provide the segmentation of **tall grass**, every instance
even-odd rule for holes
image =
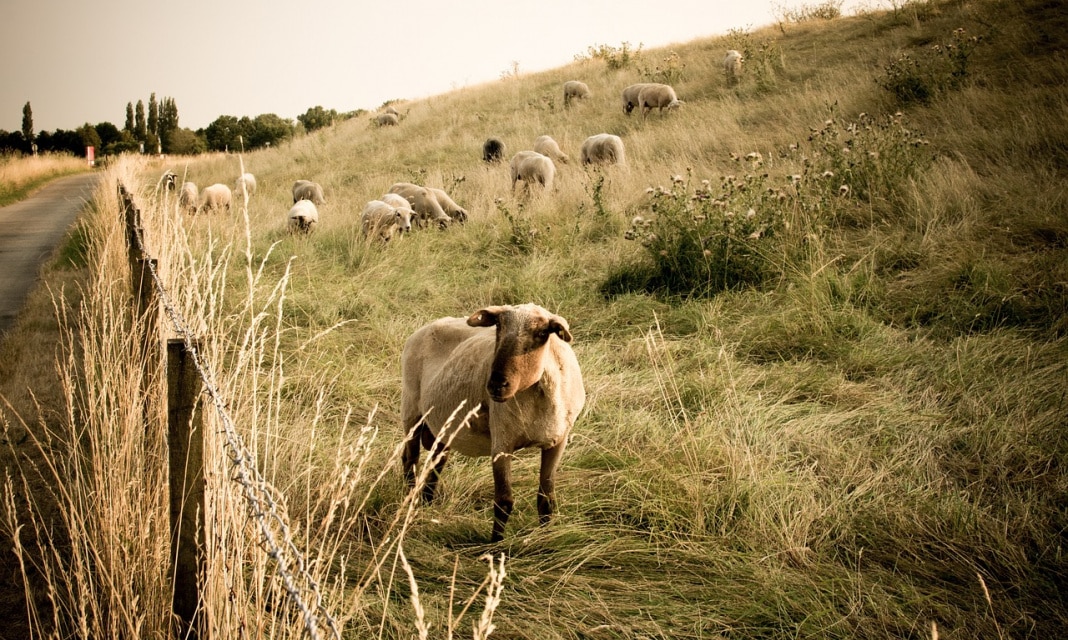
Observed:
[[[160,166],[125,169],[145,205],[168,289],[201,337],[238,431],[250,448],[345,637],[425,637],[475,632],[508,638],[907,637],[1056,637],[1068,622],[1059,578],[1068,571],[1063,554],[1066,358],[1064,273],[1068,208],[1057,187],[1064,171],[1064,68],[1052,32],[1024,27],[1058,17],[1054,3],[933,3],[908,21],[893,12],[798,23],[673,46],[670,51],[629,50],[625,62],[592,55],[562,69],[516,77],[400,105],[406,116],[398,128],[350,120],[268,151],[185,160],[166,167],[201,185],[231,181],[243,168],[256,173],[261,190],[227,216],[181,217],[170,195],[153,190]],[[400,349],[410,332],[432,318],[531,300],[570,321],[589,396],[558,477],[561,513],[543,528],[534,515],[537,455],[520,455],[515,463],[516,508],[503,543],[487,545],[493,490],[487,462],[451,457],[435,505],[413,503],[397,468]],[[67,385],[71,419],[40,447],[70,495],[115,496],[117,531],[101,534],[104,508],[81,497],[67,501],[67,522],[87,537],[49,565],[28,545],[23,556],[45,564],[49,581],[76,565],[96,590],[57,595],[57,622],[68,635],[161,635],[166,629],[165,535],[155,498],[130,506],[158,446],[116,400],[141,388],[103,364],[129,352],[120,259],[98,257],[79,312],[68,314]],[[226,635],[300,636],[302,628],[233,483],[225,449],[214,449],[207,606],[213,630]],[[724,200],[756,227],[736,237],[762,265],[761,277],[712,288],[617,287],[603,294],[614,273],[645,268],[651,246],[668,275],[687,275],[686,243],[645,245],[625,237],[637,216],[707,239],[710,199]],[[597,169],[562,164],[552,193],[512,195],[506,169],[481,163],[482,140],[499,136],[514,153],[548,132],[573,159],[587,134],[616,132],[627,144],[628,165]],[[465,227],[413,233],[385,247],[362,241],[357,222],[362,206],[402,179],[443,187],[472,214]],[[965,28],[971,34],[996,23],[969,58],[967,79],[906,111],[877,81],[887,63]],[[668,59],[678,69],[683,111],[644,119],[623,115],[617,91]],[[297,178],[317,179],[327,191],[319,229],[304,238],[284,232],[290,185]],[[767,57],[729,89],[718,66],[724,50],[747,40]],[[105,201],[95,221],[91,256],[120,253],[121,235]],[[555,97],[565,79],[587,81],[594,97],[565,111]],[[97,563],[119,554],[142,595],[94,579],[121,572]],[[98,449],[137,469],[85,474]],[[7,528],[33,522],[10,500]],[[54,548],[43,525],[29,524],[43,552]],[[82,419],[89,407],[111,408],[111,414]]]
[[[59,176],[88,171],[89,167],[84,159],[67,154],[55,154],[47,153],[33,156],[0,155],[0,206],[6,206],[23,198],[33,190],[48,181]]]

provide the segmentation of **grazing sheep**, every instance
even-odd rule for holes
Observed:
[[[173,191],[177,185],[178,175],[174,172],[170,170],[166,170],[162,175],[159,182],[167,191]]]
[[[257,188],[257,184],[255,176],[251,173],[245,172],[236,180],[233,192],[235,197],[240,198],[251,197],[255,192]]]
[[[513,306],[489,306],[466,318],[440,318],[415,331],[405,343],[401,359],[402,391],[401,402],[402,424],[407,436],[402,457],[403,472],[409,486],[414,488],[421,445],[439,459],[422,488],[422,499],[431,502],[449,449],[467,456],[491,456],[494,481],[494,514],[491,541],[501,541],[513,506],[510,469],[514,452],[530,446],[542,449],[537,505],[540,523],[548,523],[555,509],[555,474],[573,426],[586,400],[580,367],[570,345],[572,338],[567,321],[534,304]],[[448,419],[454,411],[460,416],[472,411],[470,420],[462,424]]]
[[[523,180],[528,190],[531,184],[536,183],[541,185],[547,190],[551,189],[555,174],[555,166],[549,157],[534,151],[521,151],[513,156],[510,165],[513,193],[519,180]]]
[[[383,112],[387,114],[391,114],[399,116],[399,112],[393,105],[389,105],[384,108]]]
[[[727,86],[732,86],[736,85],[740,77],[743,58],[740,52],[732,49],[727,51],[726,55],[723,62]]]
[[[198,205],[199,195],[199,191],[195,183],[189,182],[184,182],[179,192],[179,206],[183,212],[195,213]]]
[[[323,189],[318,183],[307,180],[296,180],[292,188],[293,202],[295,203],[301,200],[309,200],[317,206],[322,205],[326,203],[323,193]]]
[[[400,195],[408,201],[412,210],[416,213],[416,227],[430,226],[434,222],[442,229],[446,229],[453,220],[445,212],[433,192],[424,187],[409,182],[400,182],[393,184],[387,192]]]
[[[387,243],[396,233],[408,233],[411,229],[412,211],[405,202],[404,206],[393,206],[381,200],[371,200],[366,204],[361,217],[361,229],[364,236],[370,238],[376,238]]]
[[[506,148],[504,143],[500,140],[496,138],[488,138],[483,145],[483,161],[490,163],[503,161]]]
[[[399,124],[399,116],[394,113],[381,113],[376,116],[374,121],[377,126],[395,126]]]
[[[661,115],[665,109],[670,111],[681,107],[684,103],[678,99],[674,90],[671,86],[664,84],[649,84],[639,92],[638,103],[641,106],[643,117],[647,117],[650,111],[656,107]]]
[[[624,146],[620,137],[612,134],[602,133],[588,137],[583,143],[581,149],[581,159],[583,165],[592,164],[625,164]]]
[[[569,162],[569,158],[560,148],[557,142],[551,137],[547,135],[542,135],[535,140],[533,146],[533,150],[541,154],[549,157],[556,162],[560,162],[566,164]]]
[[[623,90],[622,97],[624,113],[628,116],[639,104],[638,100],[640,91],[652,83],[638,83],[630,85]]]
[[[200,193],[197,213],[201,212],[218,211],[224,209],[228,213],[231,207],[232,195],[231,189],[225,184],[217,183],[204,188]]]
[[[316,205],[310,200],[298,200],[290,209],[287,216],[287,224],[288,230],[292,233],[310,233],[318,223],[319,219],[318,211]]]
[[[427,187],[433,194],[445,213],[454,221],[463,224],[467,222],[468,216],[467,211],[461,207],[442,189],[433,187]]]
[[[563,89],[564,93],[564,106],[569,107],[573,99],[578,100],[587,98],[592,95],[587,85],[580,81],[572,80],[564,83]]]

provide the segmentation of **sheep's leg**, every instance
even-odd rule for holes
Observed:
[[[555,474],[566,445],[566,439],[555,446],[542,450],[538,493],[537,498],[537,506],[540,524],[547,524],[556,509],[555,482]]]
[[[497,542],[503,539],[505,527],[513,507],[513,500],[511,484],[511,472],[512,452],[499,452],[493,456],[494,498],[494,518],[491,542]]]
[[[408,436],[402,452],[402,460],[403,474],[406,482],[409,489],[414,488],[416,480],[415,468],[417,467],[419,461],[421,450],[421,433],[426,428],[424,424],[420,424],[416,427],[408,431]]]
[[[430,452],[430,459],[433,466],[430,470],[423,488],[422,495],[424,502],[429,503],[433,501],[435,495],[440,474],[446,464],[448,453],[444,442],[439,439],[436,439],[430,429],[424,426],[423,439],[423,444]]]

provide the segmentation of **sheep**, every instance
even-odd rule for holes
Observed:
[[[430,226],[431,223],[435,223],[442,229],[446,229],[453,220],[445,212],[433,192],[424,187],[408,182],[399,182],[394,184],[388,189],[388,193],[398,194],[406,199],[410,204],[411,209],[416,213],[416,227]]]
[[[652,83],[638,83],[627,86],[622,93],[623,108],[626,115],[629,115],[635,107],[639,105],[638,100],[640,91]]]
[[[681,107],[684,103],[678,99],[674,90],[671,86],[664,84],[649,84],[640,91],[638,97],[638,104],[641,105],[643,117],[647,117],[650,111],[655,107],[662,114],[665,109],[670,111]]]
[[[727,51],[726,55],[723,62],[727,86],[733,86],[737,84],[740,76],[743,58],[740,52],[732,49]]]
[[[326,203],[323,193],[323,189],[318,183],[304,179],[295,181],[292,188],[293,202],[295,203],[301,200],[309,200],[317,206],[322,205]]]
[[[195,183],[191,182],[184,182],[179,192],[179,206],[182,211],[191,213],[195,213],[198,205],[199,195],[199,191]]]
[[[573,99],[578,100],[587,98],[592,95],[587,84],[580,81],[572,80],[564,83],[563,87],[564,95],[564,106],[569,107]]]
[[[431,502],[449,450],[468,456],[491,456],[494,481],[494,512],[491,542],[501,541],[512,509],[511,465],[514,452],[530,446],[542,449],[537,504],[540,524],[548,523],[556,507],[555,474],[574,424],[586,401],[580,366],[569,344],[573,339],[566,319],[530,303],[516,306],[488,306],[465,318],[440,318],[418,329],[406,340],[401,357],[402,390],[401,397],[402,425],[407,436],[402,454],[403,474],[409,487],[414,488],[421,445],[437,460],[422,488],[422,500]],[[462,425],[449,419],[453,412],[470,412]]]
[[[536,182],[541,185],[547,190],[551,189],[555,174],[555,166],[549,157],[534,151],[521,151],[513,156],[510,165],[513,193],[519,180],[523,180],[529,190],[530,185]]]
[[[483,160],[488,163],[499,162],[503,160],[506,149],[505,145],[501,140],[491,137],[485,141],[482,148],[483,154]]]
[[[624,146],[621,138],[612,134],[602,133],[588,137],[583,143],[581,149],[581,159],[583,165],[594,164],[625,164],[625,157]]]
[[[237,178],[233,191],[235,197],[240,198],[251,197],[255,192],[257,188],[257,184],[255,176],[251,173],[246,172]]]
[[[408,233],[411,229],[412,211],[405,200],[404,206],[393,206],[381,200],[371,200],[366,205],[361,216],[361,229],[364,236],[370,238],[376,238],[387,243],[396,233]]]
[[[468,212],[457,204],[443,189],[432,187],[427,187],[433,194],[445,213],[454,221],[462,224],[466,223],[468,216]]]
[[[229,212],[231,207],[232,195],[231,189],[225,184],[217,183],[204,188],[200,193],[197,211],[202,212],[216,211],[224,209]]]
[[[381,113],[376,116],[374,121],[377,126],[395,126],[399,124],[399,118],[397,114],[391,113]]]
[[[169,169],[162,174],[157,186],[162,185],[166,191],[173,191],[177,185],[178,175]]]
[[[551,137],[547,135],[542,135],[535,140],[533,146],[533,150],[541,154],[549,157],[555,162],[560,162],[566,164],[569,162],[569,158],[560,148],[557,142]]]
[[[393,105],[389,105],[384,108],[383,112],[387,114],[391,114],[399,116],[399,112]]]
[[[318,209],[312,200],[298,200],[290,209],[287,216],[287,222],[288,230],[292,233],[309,233],[317,226],[319,219]]]

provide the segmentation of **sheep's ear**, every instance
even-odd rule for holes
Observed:
[[[468,325],[474,327],[488,327],[498,325],[498,317],[504,307],[498,306],[484,308],[471,315],[467,320]]]
[[[571,342],[573,338],[566,320],[559,316],[552,316],[549,321],[548,330],[553,333],[556,333],[560,338],[566,342]]]

